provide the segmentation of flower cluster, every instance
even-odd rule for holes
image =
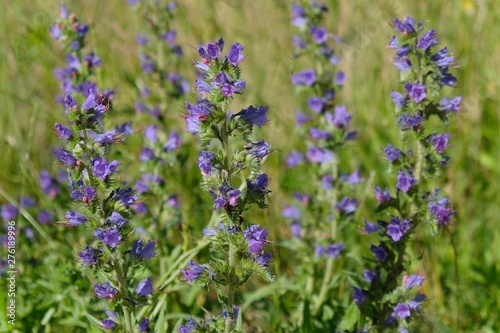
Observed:
[[[85,40],[90,28],[89,24],[80,23],[75,13],[69,14],[66,6],[62,3],[60,15],[55,25],[50,27],[50,35],[62,44],[66,53],[66,63],[67,67],[56,68],[54,72],[55,76],[60,82],[62,95],[57,96],[57,100],[62,103],[65,95],[72,94],[78,94],[87,97],[90,91],[97,91],[96,83],[91,80],[96,68],[101,66],[101,59],[92,51],[85,54],[83,52],[85,45]],[[109,101],[113,98],[114,91],[106,89],[103,93]]]
[[[451,223],[454,211],[450,206],[448,199],[440,197],[438,189],[430,190],[430,179],[438,178],[442,167],[450,160],[445,154],[451,137],[448,133],[438,133],[431,131],[429,120],[434,115],[444,123],[448,123],[449,116],[459,110],[461,97],[441,97],[444,86],[453,86],[458,81],[449,72],[449,67],[453,65],[454,58],[445,47],[435,52],[438,43],[435,30],[424,31],[423,23],[417,23],[409,16],[402,21],[394,19],[394,29],[401,33],[399,37],[394,36],[388,46],[396,52],[393,63],[400,70],[404,92],[391,92],[391,97],[396,107],[397,122],[407,149],[399,148],[390,144],[383,150],[395,178],[395,197],[388,188],[375,187],[375,196],[379,204],[376,211],[385,217],[374,223],[365,220],[364,228],[367,234],[378,234],[381,239],[377,245],[372,244],[370,250],[376,261],[375,267],[365,270],[363,274],[368,287],[364,290],[354,288],[354,298],[363,314],[370,318],[374,327],[399,326],[402,332],[406,331],[414,312],[419,310],[419,303],[425,300],[425,296],[420,294],[410,300],[407,291],[415,285],[420,285],[424,279],[416,274],[405,278],[405,287],[398,287],[395,282],[407,268],[405,263],[406,249],[412,234],[418,226],[425,223],[435,232]]]
[[[353,194],[356,185],[363,181],[358,170],[342,172],[343,168],[350,167],[341,163],[347,142],[355,138],[356,132],[350,130],[351,115],[345,105],[338,105],[338,92],[341,91],[346,79],[346,74],[337,68],[340,59],[331,46],[333,42],[341,42],[339,38],[331,34],[322,26],[327,7],[314,2],[303,1],[292,4],[292,25],[296,28],[297,34],[293,36],[296,58],[306,57],[312,67],[291,74],[291,81],[302,100],[306,111],[296,110],[296,132],[302,141],[298,146],[305,145],[299,149],[294,149],[287,157],[287,166],[307,175],[314,180],[314,186],[304,186],[294,194],[297,203],[286,205],[282,215],[291,221],[290,225],[296,249],[300,252],[303,259],[303,265],[297,265],[297,273],[301,282],[310,281],[304,286],[303,301],[310,307],[313,316],[322,316],[323,321],[318,320],[318,329],[330,330],[335,328],[326,326],[327,322],[321,313],[324,303],[328,301],[326,296],[334,286],[330,282],[335,269],[339,269],[341,264],[337,260],[334,268],[334,261],[345,251],[341,236],[342,230],[349,225],[358,204]],[[317,292],[317,297],[311,297]],[[311,298],[314,302],[308,303]]]
[[[95,283],[93,289],[95,297],[107,299],[109,309],[120,309],[119,315],[113,311],[108,311],[108,318],[102,321],[102,327],[110,329],[118,325],[127,333],[134,331],[135,311],[136,307],[147,302],[147,296],[153,293],[151,278],[146,278],[138,282],[134,290],[130,290],[130,286],[134,285],[134,267],[143,266],[145,261],[154,257],[154,242],[145,243],[139,239],[132,245],[127,244],[131,233],[129,222],[133,217],[131,206],[139,200],[132,188],[118,182],[115,175],[120,170],[120,162],[109,159],[109,153],[113,144],[123,140],[123,134],[115,129],[105,131],[102,120],[110,108],[110,94],[97,92],[97,87],[93,86],[83,95],[87,97],[80,106],[76,98],[65,90],[63,101],[69,123],[65,124],[55,123],[56,136],[66,141],[65,148],[53,150],[59,164],[67,169],[70,196],[75,208],[66,212],[65,219],[60,224],[73,227],[82,226],[93,229],[93,239],[77,254],[81,264],[91,271],[93,275],[98,274],[103,283]],[[52,180],[44,174],[42,180],[42,186],[48,193],[57,193],[57,188]],[[64,33],[59,34],[57,29],[68,30],[61,22],[51,29],[52,36],[63,39]],[[80,29],[73,15],[67,16],[63,5],[63,22],[75,22],[76,31]],[[140,331],[146,331],[148,318],[143,318],[139,324]],[[76,40],[74,51],[80,51],[83,35]],[[84,74],[80,74],[83,81],[89,77]]]
[[[196,91],[199,97],[195,104],[186,103],[187,113],[184,117],[187,123],[186,130],[200,138],[201,148],[198,158],[198,165],[203,178],[202,187],[209,193],[213,200],[213,210],[222,220],[217,227],[210,226],[204,229],[204,236],[209,237],[212,260],[205,264],[190,263],[188,268],[181,270],[187,282],[202,285],[216,284],[223,311],[221,316],[200,322],[189,320],[186,325],[179,327],[180,332],[209,331],[210,327],[226,332],[232,331],[238,314],[235,297],[236,290],[255,272],[269,282],[272,278],[268,265],[272,256],[263,249],[269,242],[267,229],[250,223],[242,216],[253,204],[265,209],[269,180],[268,176],[260,171],[261,162],[271,151],[270,145],[264,141],[255,139],[253,133],[254,126],[262,127],[267,121],[267,107],[259,106],[250,106],[234,114],[227,109],[233,96],[244,93],[245,83],[240,77],[240,69],[238,65],[244,58],[242,45],[238,43],[231,44],[227,55],[223,55],[225,43],[220,39],[197,48],[202,61],[195,63],[196,67],[203,72],[203,77],[196,81]],[[232,138],[240,135],[244,143]]]

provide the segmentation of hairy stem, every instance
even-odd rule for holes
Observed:
[[[235,291],[236,287],[235,285],[236,281],[235,270],[236,267],[235,248],[234,244],[230,243],[229,246],[229,250],[228,257],[230,270],[229,275],[228,295],[227,296],[228,299],[227,304],[228,310],[227,308],[228,314],[225,324],[225,328],[224,333],[228,333],[231,332],[233,315],[233,310]]]

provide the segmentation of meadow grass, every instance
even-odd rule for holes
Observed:
[[[450,154],[452,161],[444,178],[444,189],[457,209],[457,224],[434,239],[422,231],[412,251],[414,255],[424,257],[417,267],[428,278],[423,290],[430,298],[419,327],[422,332],[497,332],[500,328],[500,225],[500,134],[500,47],[497,24],[500,19],[500,7],[492,0],[408,1],[354,0],[327,2],[330,8],[328,30],[337,32],[345,41],[341,48],[341,67],[349,77],[339,98],[353,114],[353,127],[359,130],[359,136],[352,148],[353,165],[360,163],[364,175],[371,180],[366,186],[387,183],[381,149],[389,142],[395,142],[399,137],[389,93],[398,89],[398,71],[391,65],[391,53],[385,47],[393,33],[390,23],[393,17],[412,16],[438,31],[440,41],[454,53],[460,67],[457,71],[459,86],[448,94],[462,94],[464,109],[450,123],[450,132],[454,134]],[[271,178],[272,204],[266,216],[260,215],[260,224],[268,225],[275,239],[289,237],[288,227],[280,214],[295,184],[290,180],[308,182],[307,175],[284,173],[284,156],[293,143],[294,114],[297,104],[289,78],[294,68],[301,68],[292,58],[289,2],[274,0],[243,0],[211,1],[181,0],[176,22],[179,40],[185,51],[184,73],[192,80],[194,76],[190,62],[197,57],[195,47],[201,42],[223,36],[229,44],[237,41],[246,46],[246,59],[241,65],[247,80],[246,97],[236,99],[235,106],[245,106],[249,101],[269,107],[269,122],[265,132],[268,140],[278,151],[271,155],[265,168]],[[54,97],[60,88],[51,70],[63,64],[63,53],[49,37],[48,27],[59,13],[57,1],[12,1],[0,11],[0,44],[4,52],[0,52],[0,150],[1,154],[0,189],[14,197],[25,192],[37,192],[38,172],[42,169],[57,170],[49,148],[61,143],[50,133],[53,123],[62,119],[63,114]],[[102,58],[104,66],[99,73],[99,86],[116,86],[118,90],[115,106],[119,118],[124,120],[133,116],[132,104],[136,93],[131,83],[140,70],[134,38],[138,30],[138,20],[125,1],[107,1],[87,0],[68,3],[70,10],[92,25],[91,44]],[[373,198],[367,198],[367,207],[359,216],[373,208]],[[287,266],[287,258],[280,259],[279,266]],[[184,112],[180,104],[175,110]]]

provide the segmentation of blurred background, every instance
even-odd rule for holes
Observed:
[[[493,0],[406,1],[386,0],[326,1],[329,8],[327,29],[342,37],[344,43],[338,46],[342,59],[339,66],[348,74],[344,90],[338,97],[353,115],[353,125],[360,133],[352,148],[353,164],[359,164],[364,175],[374,181],[365,185],[385,184],[386,167],[381,152],[388,142],[397,142],[399,137],[389,93],[398,88],[398,72],[391,63],[392,53],[385,48],[393,33],[392,18],[409,15],[437,30],[439,41],[453,52],[459,66],[454,73],[458,76],[458,86],[448,94],[463,95],[463,110],[449,123],[454,142],[449,150],[452,161],[443,177],[443,188],[457,209],[457,223],[447,231],[433,238],[426,234],[418,235],[414,253],[424,258],[418,267],[427,277],[424,291],[430,299],[424,309],[421,332],[500,332],[500,137],[500,44],[498,40],[500,6]],[[250,104],[268,105],[270,122],[261,133],[277,150],[263,167],[272,179],[269,211],[259,216],[272,232],[272,238],[288,237],[290,231],[280,213],[290,197],[287,189],[294,189],[284,171],[284,156],[291,148],[297,102],[289,78],[296,65],[292,57],[289,1],[275,0],[180,0],[175,23],[178,34],[178,42],[185,50],[183,74],[193,81],[195,76],[191,63],[198,58],[196,48],[199,43],[224,37],[227,45],[237,41],[245,46],[246,59],[241,65],[247,85],[246,94],[232,105],[236,108]],[[19,0],[3,6],[0,12],[0,163],[0,202],[7,202],[6,194],[12,197],[37,191],[40,169],[58,170],[49,148],[61,144],[52,133],[53,123],[63,121],[64,115],[54,96],[59,92],[59,84],[53,74],[53,68],[64,65],[64,52],[49,36],[48,29],[59,14],[59,2],[50,0]],[[135,36],[139,30],[137,14],[124,1],[73,0],[67,3],[70,11],[77,13],[81,21],[91,24],[90,44],[102,59],[98,86],[118,88],[114,106],[118,118],[125,120],[133,117],[133,103],[137,94],[132,79],[140,73]],[[307,175],[298,175],[298,180],[307,181]],[[184,110],[181,103],[176,109],[180,115]]]

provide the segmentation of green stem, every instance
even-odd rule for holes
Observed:
[[[121,266],[119,258],[115,258],[114,262],[114,266],[116,274],[120,289],[120,293],[123,301],[122,305],[124,316],[126,330],[124,331],[127,333],[133,333],[132,326],[131,314],[125,302],[128,292],[127,284],[126,279],[126,274],[123,270]]]
[[[230,270],[229,275],[228,296],[227,307],[228,315],[226,319],[224,333],[229,333],[231,332],[233,316],[233,310],[235,291],[236,287],[235,283],[237,283],[235,274],[236,262],[236,257],[235,248],[234,244],[230,243],[229,246],[229,250],[228,257]]]
[[[334,258],[329,257],[327,260],[325,272],[322,281],[319,294],[316,302],[313,308],[313,316],[317,316],[322,306],[325,301],[327,294],[329,290],[329,285],[331,281],[333,275],[334,267]],[[339,186],[338,175],[338,168],[337,163],[334,163],[332,169],[333,181],[335,182],[335,186],[332,190],[330,200],[332,204],[336,204],[338,197]],[[334,217],[331,223],[330,230],[330,239],[333,240],[336,238],[337,230],[337,218],[335,212],[333,215]]]

